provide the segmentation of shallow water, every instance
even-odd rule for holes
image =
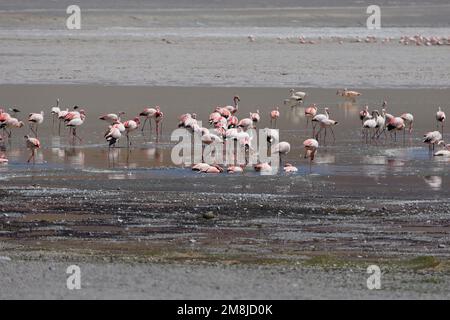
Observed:
[[[309,174],[308,162],[301,157],[303,150],[301,142],[312,135],[311,127],[307,128],[304,116],[304,106],[289,108],[280,102],[288,95],[287,88],[194,88],[79,86],[0,86],[3,106],[16,106],[23,112],[18,116],[22,118],[30,112],[46,111],[45,122],[39,129],[42,148],[38,151],[35,166],[25,163],[30,152],[24,147],[23,135],[30,133],[27,126],[13,131],[13,138],[1,146],[9,160],[9,164],[0,166],[0,180],[11,180],[29,177],[45,177],[49,179],[59,179],[66,175],[79,175],[85,179],[96,179],[129,180],[156,177],[195,177],[199,175],[174,164],[171,159],[171,151],[176,142],[170,142],[170,135],[176,127],[179,115],[188,112],[196,112],[199,119],[205,121],[215,105],[229,105],[231,96],[238,94],[241,98],[239,118],[246,117],[250,111],[261,110],[261,120],[256,127],[261,128],[270,126],[268,115],[275,105],[280,105],[281,113],[277,126],[280,130],[281,140],[291,143],[291,151],[285,159],[299,168],[297,175]],[[450,90],[401,89],[395,90],[361,90],[363,96],[354,103],[345,101],[331,89],[306,89],[308,96],[305,105],[316,103],[322,107],[327,106],[331,112],[331,118],[340,122],[335,129],[336,142],[329,133],[325,146],[321,140],[321,146],[312,168],[312,177],[353,177],[357,179],[364,179],[373,184],[380,178],[400,177],[418,177],[422,185],[433,190],[441,190],[448,181],[450,158],[433,157],[421,141],[423,133],[435,129],[434,115],[438,106],[445,106],[450,94]],[[97,118],[104,112],[126,111],[125,119],[133,119],[146,105],[160,105],[165,115],[162,137],[157,141],[154,133],[150,134],[149,126],[142,134],[139,130],[132,134],[133,146],[128,150],[125,139],[120,140],[120,147],[109,151],[103,135],[108,125]],[[415,117],[412,135],[398,135],[395,143],[390,137],[368,142],[362,139],[359,112],[365,104],[377,109],[385,98],[388,102],[388,112],[397,115],[410,111]],[[78,133],[84,141],[73,144],[65,128],[59,137],[57,124],[53,125],[49,110],[56,97],[60,98],[63,106],[81,105],[87,112],[87,120]],[[252,169],[247,168],[245,175],[258,176]]]

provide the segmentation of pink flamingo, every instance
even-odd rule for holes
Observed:
[[[429,145],[429,148],[430,152],[435,150],[435,145],[439,144],[442,139],[442,134],[438,131],[432,131],[434,132],[429,132],[425,134],[424,133],[424,138],[423,142]]]
[[[11,117],[6,120],[7,121],[0,122],[0,129],[4,129],[4,131],[6,131],[8,138],[11,138],[12,134],[12,129],[16,128],[20,128],[24,126],[24,123],[15,118]],[[9,130],[9,131],[7,130],[8,128]]]
[[[273,122],[274,124],[276,129],[277,125],[277,120],[279,117],[280,115],[279,108],[277,105],[276,109],[272,110],[270,113],[271,123],[272,128],[273,126]]]
[[[69,116],[69,118],[65,121],[67,122],[66,125],[72,132],[73,140],[74,142],[76,137],[81,143],[82,140],[77,134],[76,132],[77,128],[84,124],[85,118],[86,118],[84,110],[81,110],[79,114],[74,116]]]
[[[254,124],[254,127],[256,127],[256,123],[260,121],[260,113],[258,109],[255,113],[250,112],[250,117],[252,120]]]
[[[396,141],[397,140],[396,137],[397,131],[402,131],[403,129],[403,140],[405,140],[405,124],[404,120],[400,117],[395,117],[391,119],[390,120],[387,125],[387,130],[390,131],[394,130],[395,140]]]
[[[30,130],[34,133],[36,138],[38,138],[38,126],[43,123],[44,119],[44,113],[42,110],[41,113],[30,113],[28,119],[29,124],[30,122]],[[34,126],[36,128],[33,128],[33,124]]]
[[[313,104],[309,106],[305,109],[305,116],[307,120],[306,128],[308,128],[308,125],[311,120],[316,116],[317,112],[317,108],[316,104]]]
[[[286,173],[293,173],[298,171],[298,169],[296,167],[289,163],[286,163],[283,168]]]
[[[319,123],[320,127],[319,131],[317,133],[315,138],[318,139],[319,136],[323,128],[324,130],[325,128],[323,143],[324,141],[324,145],[326,141],[327,128],[330,128],[333,138],[334,143],[335,141],[335,135],[333,130],[333,126],[337,125],[338,123],[337,121],[327,118],[326,119],[322,119]]]
[[[121,121],[121,116],[126,114],[124,113],[126,112],[119,112],[119,114],[116,114],[112,113],[103,115],[99,117],[99,119],[107,122],[111,124],[113,124],[118,121]]]
[[[23,138],[25,138],[25,140],[27,148],[31,150],[31,154],[27,161],[29,163],[32,159],[33,161],[33,165],[35,162],[35,153],[37,148],[38,150],[41,146],[40,141],[36,138],[32,138],[27,135]]]
[[[232,114],[234,114],[238,111],[239,107],[238,102],[240,102],[240,100],[239,96],[234,96],[233,98],[234,106],[229,105],[224,107],[225,108]]]
[[[408,132],[411,134],[413,126],[414,118],[414,116],[410,113],[403,113],[400,117],[404,120],[405,124],[405,127],[407,124],[408,128]]]
[[[310,168],[310,173],[311,171],[311,167],[313,159],[314,161],[315,155],[319,146],[319,144],[317,140],[311,138],[304,141],[303,144],[305,151],[304,159],[309,158]]]
[[[160,110],[160,109],[157,105],[156,109],[157,111],[155,114],[156,132],[157,137],[158,139],[159,135],[162,135],[162,121],[164,117],[164,113],[161,111]]]
[[[238,126],[240,128],[242,128],[242,130],[246,131],[253,126],[253,121],[249,118],[244,118],[239,121]]]
[[[445,112],[441,110],[441,107],[438,107],[438,110],[436,114],[436,121],[437,121],[436,125],[437,129],[440,122],[441,124],[441,132],[443,136],[444,128],[444,124],[446,117],[446,116]]]
[[[129,120],[123,123],[124,127],[125,127],[127,140],[127,145],[130,146],[132,145],[131,140],[129,136],[129,134],[139,128],[140,123],[140,119],[139,117],[135,117],[133,120]]]

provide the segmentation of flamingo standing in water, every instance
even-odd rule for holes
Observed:
[[[31,154],[27,161],[29,163],[32,159],[33,161],[33,165],[35,162],[35,157],[36,149],[39,149],[41,146],[40,141],[36,138],[32,138],[27,135],[23,138],[25,138],[25,140],[27,148],[31,150]]]
[[[254,126],[255,129],[256,127],[256,123],[260,121],[260,114],[259,109],[254,113],[250,112],[250,118],[252,119]]]
[[[296,167],[289,163],[286,163],[284,166],[283,170],[287,173],[291,173],[296,172],[299,170]]]
[[[435,145],[439,144],[439,143],[442,139],[442,134],[438,131],[433,131],[425,134],[424,133],[424,138],[423,142],[429,145],[429,150],[430,152],[434,151],[435,147]]]
[[[155,119],[157,111],[158,111],[159,107],[160,106],[156,106],[155,108],[148,107],[143,110],[138,116],[145,117],[145,120],[142,126],[141,130],[143,133],[146,124],[148,120],[150,127],[150,132],[152,129],[152,125],[151,123],[152,119]]]
[[[61,108],[60,110],[59,105],[60,100],[58,99],[56,99],[56,106],[54,106],[51,108],[52,122],[52,127],[54,130],[55,121],[58,117],[60,112],[61,112]]]
[[[30,113],[28,119],[29,124],[30,122],[30,130],[34,133],[36,138],[38,138],[38,126],[43,123],[44,119],[44,113],[42,110],[41,113]],[[34,129],[33,127],[34,125]]]
[[[234,106],[229,105],[224,107],[226,109],[232,114],[234,114],[238,111],[239,107],[238,102],[240,102],[240,100],[239,96],[234,96],[233,98]]]
[[[7,119],[7,120],[0,123],[0,129],[4,129],[7,134],[8,138],[11,138],[12,134],[12,129],[16,128],[20,128],[24,126],[24,123],[16,118],[11,117]],[[9,130],[9,131],[7,130],[8,128]]]
[[[156,130],[157,139],[161,134],[162,136],[162,121],[164,117],[164,114],[160,109],[158,105],[156,108],[155,118]]]
[[[130,146],[132,145],[131,140],[129,136],[129,134],[139,128],[140,123],[140,119],[139,117],[135,117],[133,120],[129,120],[123,123],[123,124],[125,128],[127,140],[127,145]]]
[[[437,120],[436,127],[438,128],[440,122],[441,124],[441,132],[443,136],[444,127],[444,123],[446,118],[446,116],[445,112],[441,110],[441,107],[438,107],[438,110],[436,114],[436,122]]]
[[[369,110],[369,108],[367,104],[364,109],[360,111],[359,116],[362,124],[364,127],[364,122],[372,118],[372,116]]]
[[[376,135],[377,121],[378,116],[376,111],[373,111],[372,114],[371,118],[364,121],[363,126],[364,133],[363,136],[365,136],[366,140],[366,144],[367,143],[369,139],[369,134],[372,140],[375,136]],[[373,132],[373,134],[370,133]]]
[[[86,118],[84,109],[83,111],[82,109],[76,116],[76,114],[66,121],[66,125],[72,132],[73,140],[74,142],[76,137],[81,143],[82,139],[82,138],[79,137],[76,132],[77,128],[84,124],[85,118]]]
[[[397,131],[403,131],[403,140],[405,140],[405,124],[404,120],[400,117],[395,117],[391,119],[390,120],[387,125],[387,130],[390,131],[394,130],[395,140],[396,142]]]
[[[107,122],[111,124],[113,124],[117,122],[117,121],[121,121],[121,116],[126,114],[124,113],[126,112],[122,112],[122,111],[117,114],[113,113],[103,115],[99,117],[99,119]]]
[[[305,116],[307,120],[306,127],[307,129],[308,127],[309,121],[310,121],[316,116],[317,112],[317,108],[316,104],[313,104],[309,106],[305,109]]]
[[[333,126],[337,125],[338,123],[337,121],[327,118],[326,119],[322,119],[319,123],[320,127],[319,131],[317,133],[315,138],[318,139],[319,136],[323,128],[324,130],[325,128],[323,143],[324,141],[324,145],[326,141],[327,128],[330,128],[333,138],[334,143],[335,141],[335,135],[333,130]]]
[[[326,106],[324,109],[324,114],[316,114],[311,120],[313,124],[312,123],[313,133],[312,131],[313,136],[315,136],[315,132],[316,124],[323,120],[324,119],[329,119],[329,117],[330,113],[328,108]]]
[[[282,166],[282,156],[286,156],[290,151],[291,147],[289,143],[285,141],[283,141],[273,146],[271,153],[274,154],[279,154],[280,160],[280,166]]]
[[[405,124],[405,126],[408,126],[408,132],[411,134],[413,126],[414,118],[414,116],[410,113],[403,113],[400,117],[404,120]]]
[[[342,89],[344,90],[339,90],[335,93],[347,99],[349,99],[354,102],[356,101],[356,97],[361,96],[361,93],[354,91],[349,90],[346,88]]]
[[[295,92],[295,90],[294,89],[290,89],[290,97],[286,99],[283,100],[284,105],[288,105],[292,107],[294,107],[302,103],[305,97],[306,97],[306,93],[301,91]]]
[[[108,140],[109,144],[109,148],[110,150],[113,145],[115,148],[116,143],[118,142],[122,135],[119,129],[117,126],[111,125],[109,128],[109,129],[105,134],[104,136],[107,142]]]
[[[276,129],[277,125],[277,119],[279,118],[280,114],[278,105],[275,109],[270,112],[271,124],[272,128],[275,127]],[[274,127],[273,125],[274,123]]]
[[[450,144],[446,144],[442,139],[440,142],[439,140],[438,146],[440,146],[443,148],[435,153],[434,152],[434,156],[439,156],[450,157]]]
[[[305,150],[304,159],[309,158],[310,170],[311,173],[311,167],[313,159],[314,161],[315,155],[319,146],[319,144],[317,140],[311,138],[304,141],[303,144]]]

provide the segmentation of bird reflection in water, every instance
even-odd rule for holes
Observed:
[[[423,178],[427,185],[433,190],[441,190],[442,184],[442,177],[438,176],[426,176]]]

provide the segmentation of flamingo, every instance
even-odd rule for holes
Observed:
[[[164,113],[161,111],[159,106],[156,107],[156,112],[154,118],[155,116],[156,129],[156,133],[157,137],[160,135],[162,135],[162,121],[164,117]]]
[[[11,107],[13,108],[9,108],[8,111],[11,112],[13,117],[16,117],[17,113],[18,113],[22,112],[18,109],[16,108],[18,107]]]
[[[356,97],[361,96],[361,93],[357,92],[358,91],[353,91],[349,90],[346,88],[342,89],[344,90],[339,90],[335,93],[347,99],[349,99],[353,101],[354,102],[356,101]]]
[[[253,122],[252,119],[248,118],[243,118],[245,119],[241,119],[238,124],[238,128],[242,128],[242,130],[246,131],[253,126]]]
[[[315,138],[318,139],[319,136],[322,129],[325,129],[324,138],[324,144],[326,140],[327,127],[328,129],[329,127],[331,131],[333,136],[333,141],[335,141],[335,135],[333,130],[333,126],[337,125],[338,123],[337,121],[327,118],[326,119],[322,119],[319,123],[320,124],[320,128],[318,132],[317,133]]]
[[[59,109],[59,104],[60,100],[58,99],[56,99],[56,106],[54,106],[51,108],[52,120],[52,125],[54,129],[55,120],[59,115],[59,114],[61,111],[60,107]]]
[[[74,141],[76,137],[81,143],[82,139],[77,135],[76,131],[77,127],[79,127],[84,124],[85,118],[85,114],[84,110],[81,110],[79,114],[79,116],[74,117],[71,119],[67,121],[66,126],[71,129]]]
[[[403,140],[405,140],[405,124],[404,120],[400,117],[395,117],[391,119],[390,120],[387,125],[387,130],[390,131],[394,130],[395,136],[395,142],[396,140],[396,135],[397,131],[403,131]]]
[[[425,134],[424,133],[424,138],[423,142],[429,145],[429,150],[431,153],[432,149],[434,152],[435,145],[439,144],[439,143],[442,139],[442,134],[438,131],[433,131]]]
[[[224,107],[226,109],[232,114],[234,114],[238,111],[239,107],[238,102],[240,102],[240,100],[239,96],[234,96],[233,98],[234,106],[229,105]]]
[[[230,116],[227,120],[227,127],[228,129],[232,128],[236,128],[239,122],[238,118],[235,116],[234,115]]]
[[[218,122],[219,122],[222,117],[222,116],[219,112],[216,111],[212,112],[209,116],[209,122],[210,124],[214,124]]]
[[[450,144],[444,144],[446,143],[442,140],[438,142],[438,146],[442,146],[442,149],[433,154],[435,155],[433,156],[441,156],[450,157]]]
[[[4,111],[4,110],[0,108],[0,125],[1,125],[7,121],[7,120],[11,118],[10,114],[5,112]],[[6,127],[3,127],[3,131],[6,135]]]
[[[360,111],[359,115],[362,125],[364,125],[364,122],[367,120],[372,118],[372,116],[369,110],[369,108],[367,104],[364,109]]]
[[[0,164],[7,164],[9,161],[4,154],[0,154]],[[0,140],[1,142],[1,138]]]
[[[0,129],[4,129],[7,132],[8,138],[11,138],[12,134],[12,129],[15,128],[20,128],[24,126],[24,123],[16,118],[11,117],[8,119],[0,123]],[[10,129],[9,132],[7,130],[8,128]]]
[[[204,163],[200,163],[195,165],[192,167],[192,170],[197,171],[204,173],[219,173],[223,172],[223,168],[218,165],[214,164],[215,165],[211,165]]]
[[[376,124],[377,132],[376,130],[377,138],[378,138],[382,131],[383,132],[384,132],[386,120],[386,112],[384,108],[383,107],[382,112],[381,116],[378,110],[374,110],[375,116]]]
[[[254,170],[258,172],[262,172],[266,173],[268,172],[272,172],[272,168],[270,164],[266,162],[262,162],[264,163],[259,163],[255,165],[254,166]]]
[[[311,167],[313,159],[314,161],[315,155],[319,146],[319,144],[317,140],[311,138],[304,141],[303,144],[305,150],[304,159],[309,158],[310,168],[310,173],[311,171]]]
[[[437,120],[436,127],[438,128],[440,122],[441,124],[441,132],[443,136],[444,127],[444,123],[446,118],[446,116],[445,112],[441,110],[441,107],[438,107],[438,110],[436,114],[436,122]]]
[[[306,128],[307,128],[310,120],[316,116],[317,112],[317,108],[316,104],[313,104],[309,106],[305,109],[305,116],[307,120]]]
[[[273,146],[273,147],[271,151],[272,154],[279,154],[280,160],[280,166],[282,163],[282,156],[286,156],[290,151],[291,147],[289,143],[285,141],[283,141]]]
[[[232,174],[237,173],[242,173],[243,171],[243,166],[239,166],[231,165],[227,167],[227,172]]]
[[[294,91],[296,90],[292,88],[288,91],[290,92],[291,96],[295,96],[301,99],[302,100],[306,97],[306,93],[301,91]]]
[[[254,124],[254,127],[256,127],[256,123],[260,121],[260,113],[258,108],[257,111],[254,113],[251,112],[250,114],[250,118],[251,118]]]
[[[123,124],[125,128],[127,140],[127,145],[130,146],[132,145],[131,140],[129,136],[129,134],[139,128],[140,123],[140,119],[139,117],[135,117],[133,120],[129,120],[123,123]]]
[[[35,150],[40,148],[41,146],[40,141],[36,138],[32,138],[27,135],[25,136],[24,136],[27,148],[31,150],[31,154],[27,161],[29,163],[33,158],[33,165],[35,162]]]
[[[292,107],[294,107],[302,103],[306,95],[306,93],[298,91],[296,93],[294,89],[290,89],[290,97],[286,99],[283,100],[284,105],[289,105]]]
[[[276,129],[277,125],[277,119],[279,118],[280,114],[278,105],[275,109],[270,112],[271,124],[272,128],[273,126],[273,122],[274,124]]]
[[[198,163],[192,166],[192,170],[195,171],[203,171],[207,169],[210,165],[206,163],[200,162],[202,163]]]
[[[291,173],[296,172],[299,170],[296,167],[289,163],[286,163],[283,168],[286,173]]]
[[[324,114],[317,114],[313,117],[311,121],[315,123],[312,125],[313,129],[313,137],[315,134],[315,128],[317,123],[321,123],[319,122],[324,119],[329,119],[329,117],[330,113],[328,108],[326,106],[324,109]]]
[[[408,126],[408,130],[410,134],[411,134],[413,126],[414,118],[414,116],[410,113],[405,113],[400,116],[404,121],[406,126],[407,125]]]
[[[38,138],[38,126],[43,123],[44,119],[44,112],[42,111],[39,113],[30,113],[28,119],[29,124],[30,122],[30,130],[34,133],[36,138]],[[35,129],[33,129],[33,124],[35,127]]]
[[[105,134],[104,136],[107,142],[108,140],[109,144],[109,150],[113,145],[115,148],[116,143],[118,142],[122,135],[119,129],[118,128],[111,125],[109,128],[109,129]]]
[[[368,140],[368,138],[371,131],[373,131],[373,135],[371,135],[371,139],[373,139],[374,138],[376,133],[375,131],[377,127],[377,119],[378,117],[375,110],[372,113],[372,117],[364,122],[363,125],[364,135],[366,138],[366,143]]]
[[[124,113],[126,112],[120,112],[117,114],[112,113],[108,114],[105,114],[99,117],[99,119],[107,122],[111,124],[113,124],[118,121],[121,121],[121,116],[126,114]]]

